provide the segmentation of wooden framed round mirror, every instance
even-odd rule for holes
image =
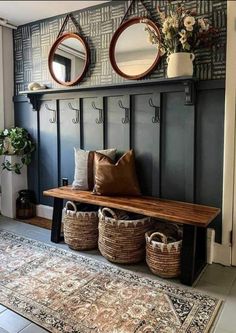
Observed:
[[[76,84],[81,81],[85,74],[87,70],[89,63],[89,48],[87,43],[79,34],[75,33],[63,33],[53,44],[49,53],[48,62],[49,70],[52,77],[56,82],[62,85],[67,86],[72,86]]]
[[[121,76],[128,79],[139,79],[144,77],[149,74],[154,70],[160,59],[159,40],[160,42],[160,33],[158,28],[154,22],[147,18],[134,17],[126,21],[118,28],[113,36],[110,44],[109,55],[111,64],[114,70]]]

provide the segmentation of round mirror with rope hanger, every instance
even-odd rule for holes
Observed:
[[[142,4],[148,13],[150,18],[146,17],[133,17],[127,20],[126,19],[136,0],[132,0],[123,18],[119,27],[114,34],[110,43],[109,54],[111,64],[116,73],[127,79],[133,79],[133,80],[142,78],[151,73],[157,65],[160,59],[160,52],[159,48],[160,34],[159,30],[153,18],[152,14],[143,1],[144,0],[140,0]]]
[[[87,43],[85,39],[81,36],[79,24],[75,19],[72,14],[68,14],[65,19],[56,40],[52,46],[49,53],[48,62],[49,71],[53,79],[58,83],[64,86],[72,86],[80,82],[83,78],[87,70],[89,63],[90,51]],[[64,31],[69,19],[71,19],[73,23],[76,28],[76,32],[64,32]]]

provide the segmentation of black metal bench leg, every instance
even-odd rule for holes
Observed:
[[[200,228],[195,226],[187,225],[183,225],[183,239],[181,261],[181,275],[180,279],[183,284],[191,286],[199,275],[206,264],[206,228]]]
[[[63,199],[58,198],[54,198],[53,217],[52,224],[51,237],[51,241],[55,243],[59,243],[62,238],[61,237],[61,223],[62,213],[63,203]]]

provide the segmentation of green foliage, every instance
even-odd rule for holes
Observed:
[[[14,128],[6,129],[0,132],[0,155],[17,155],[21,156],[21,163],[17,163],[11,164],[6,158],[1,166],[3,170],[5,169],[9,171],[15,172],[17,174],[21,174],[21,170],[24,165],[29,165],[31,162],[31,156],[36,147],[29,134],[26,129],[17,127]]]

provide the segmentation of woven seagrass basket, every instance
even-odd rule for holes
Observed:
[[[126,220],[119,216],[119,214],[112,210],[108,208],[104,208],[99,210],[99,237],[98,246],[101,253],[105,258],[112,262],[125,264],[132,263],[137,263],[145,258],[145,233],[152,228],[152,224],[149,217],[138,216],[138,218],[134,220]],[[107,216],[110,215],[111,217]]]
[[[183,230],[182,225],[174,223],[170,223],[170,222],[167,223],[157,219],[152,218],[152,219],[154,227],[153,233],[155,231],[157,231],[164,234],[166,237],[171,238],[171,237],[177,240],[179,240],[183,238]]]
[[[181,256],[182,240],[176,240],[172,238],[167,237],[163,233],[154,231],[150,231],[145,234],[146,242],[146,261],[151,271],[155,274],[161,277],[166,278],[172,278],[180,276],[180,262]]]
[[[88,250],[97,248],[98,244],[98,212],[95,211],[91,212],[86,212],[78,211],[76,206],[72,201],[68,201],[64,209],[64,216],[63,220],[64,224],[64,239],[66,244],[71,248],[75,250]],[[68,207],[70,204],[74,210],[69,210]]]

